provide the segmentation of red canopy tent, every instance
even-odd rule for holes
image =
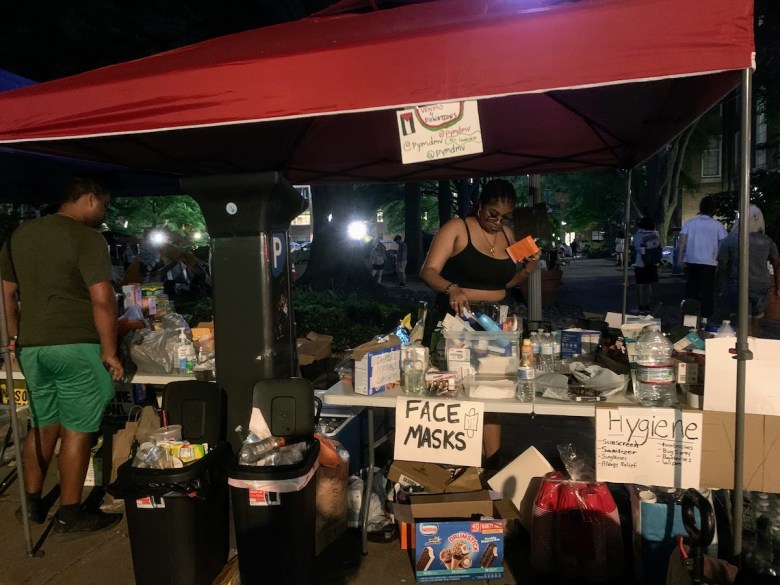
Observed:
[[[343,14],[333,11],[317,17],[211,40],[197,45],[0,95],[0,142],[20,150],[131,167],[157,173],[198,176],[277,171],[294,183],[388,181],[404,182],[428,179],[634,167],[653,153],[743,81],[743,96],[750,97],[748,69],[753,65],[753,0],[437,0],[360,14]],[[478,99],[484,149],[482,154],[403,166],[394,111],[407,105]],[[735,525],[741,525],[741,465],[746,333],[740,329],[738,366]],[[749,119],[743,114],[742,216],[747,220],[748,192],[744,147],[750,136]],[[747,273],[740,291],[740,315],[747,316]],[[737,527],[733,544],[738,548],[742,538]],[[740,231],[747,238],[747,224]]]
[[[753,48],[751,0],[595,0],[552,4],[543,0],[439,0],[374,12],[316,17],[219,38],[169,52],[0,95],[0,141],[20,149],[177,174],[208,174],[279,170],[292,183],[395,181],[565,171],[612,167],[629,168],[641,162],[737,85],[741,69],[750,68]],[[402,106],[478,98],[485,153],[429,163],[402,165],[394,111]]]

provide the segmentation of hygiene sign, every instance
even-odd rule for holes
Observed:
[[[461,465],[478,467],[481,463],[484,406],[481,402],[431,399],[408,397],[398,397],[396,407],[396,423],[394,457],[400,460]]]
[[[419,106],[396,112],[401,146],[402,162],[407,164],[481,153],[483,150],[482,137],[476,100],[456,102]]]
[[[670,408],[622,407],[605,407],[596,409],[596,479],[601,482],[632,483],[682,488],[699,487],[703,428],[701,411]]]

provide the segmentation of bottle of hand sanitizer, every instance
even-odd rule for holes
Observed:
[[[179,341],[177,349],[178,367],[179,374],[191,373],[196,363],[196,352],[193,343],[189,340],[184,332],[184,328],[179,328]]]

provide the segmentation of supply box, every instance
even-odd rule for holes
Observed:
[[[355,363],[354,376],[354,393],[365,395],[373,395],[383,391],[390,385],[401,383],[401,340],[396,336],[392,334],[386,337],[370,341],[355,348],[352,355]]]
[[[483,490],[476,492],[410,496],[410,504],[394,504],[393,509],[398,522],[414,523],[415,548],[414,571],[418,582],[482,580],[503,579],[504,531],[506,520],[517,518],[518,512],[509,500],[492,501],[488,492]],[[473,517],[483,517],[474,521]]]
[[[601,331],[578,329],[567,329],[561,331],[561,359],[566,359],[579,356],[590,355],[595,353],[601,341]]]
[[[520,332],[498,331],[444,331],[445,345],[445,354],[447,362],[447,369],[458,373],[461,378],[471,375],[490,374],[506,374],[515,376],[519,365],[519,352]]]

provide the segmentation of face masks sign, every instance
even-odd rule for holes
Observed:
[[[461,402],[457,401],[398,397],[396,408],[395,458],[401,460],[473,466],[478,467],[481,463],[484,405],[474,401]]]

